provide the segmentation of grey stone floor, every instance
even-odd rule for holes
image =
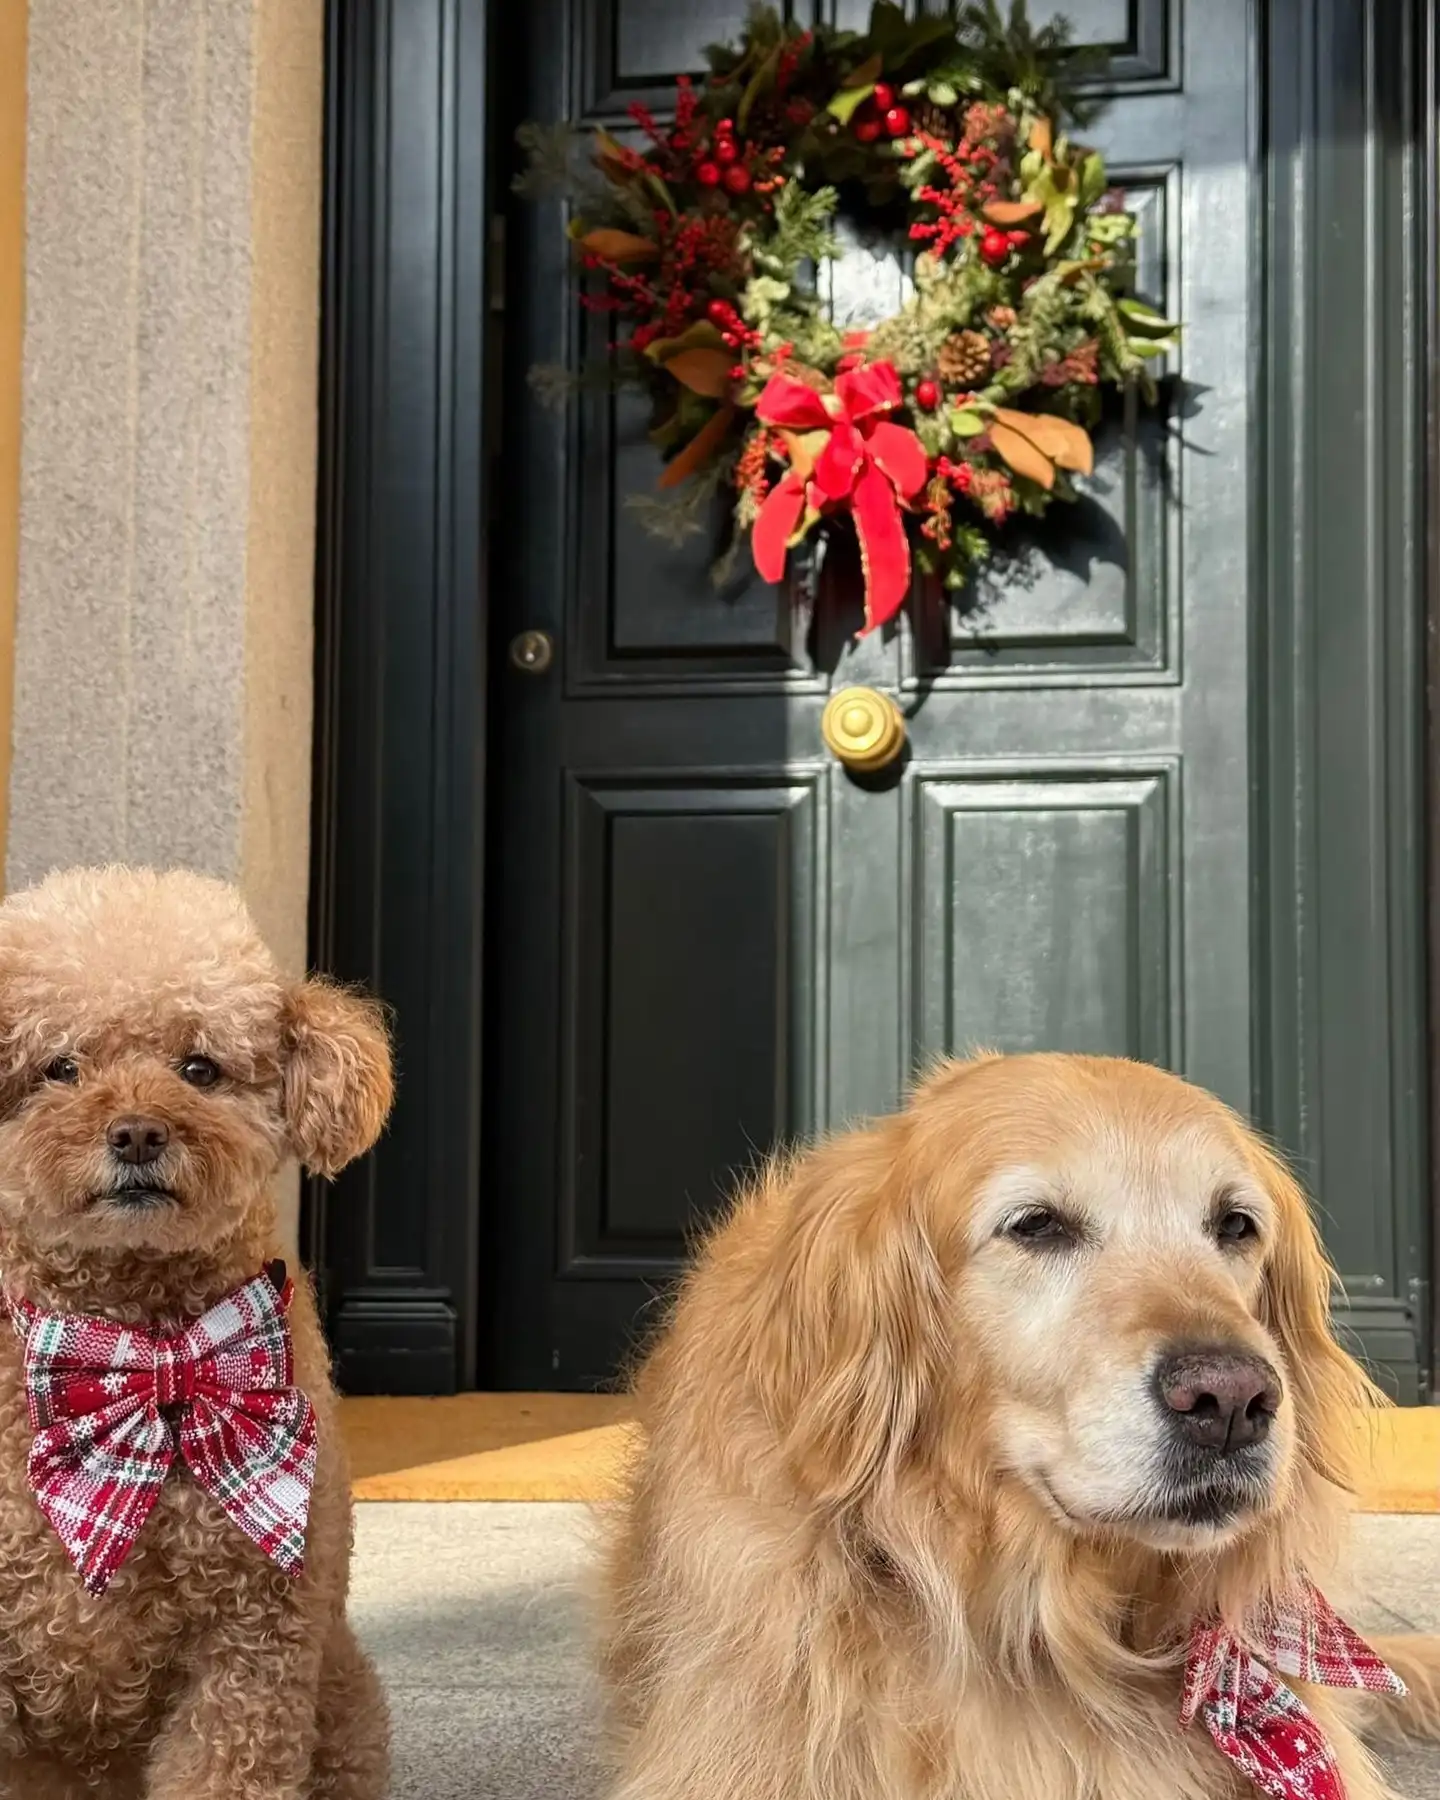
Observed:
[[[353,1612],[362,1635],[377,1658],[390,1693],[396,1732],[395,1800],[596,1800],[582,1596],[587,1560],[585,1509],[566,1505],[371,1503],[359,1506]],[[1364,1519],[1359,1525],[1356,1623],[1368,1628],[1440,1630],[1440,1517]],[[1439,1750],[1412,1757],[1395,1768],[1397,1790],[1409,1800],[1440,1800]]]

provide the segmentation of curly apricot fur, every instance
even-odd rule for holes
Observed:
[[[388,1042],[373,1006],[327,985],[283,979],[232,889],[197,875],[118,869],[68,871],[0,905],[0,1280],[41,1305],[178,1326],[281,1254],[272,1186],[292,1153],[328,1175],[371,1146],[391,1099]],[[87,1595],[25,1481],[30,1438],[19,1346],[8,1326],[0,1327],[0,1796],[61,1800],[381,1800],[388,1782],[388,1722],[377,1679],[345,1621],[352,1524],[349,1481],[326,1351],[310,1286],[299,1278],[291,1316],[297,1377],[318,1412],[320,1450],[302,1579],[284,1577],[176,1467],[129,1558],[103,1597]],[[109,1120],[137,1112],[165,1123],[170,1142],[154,1169],[169,1197],[151,1210],[130,1211],[105,1198],[116,1172],[104,1139]],[[188,1085],[179,1068],[192,1055],[209,1056],[223,1072],[213,1089]],[[57,1057],[73,1059],[78,1080],[46,1080]]]

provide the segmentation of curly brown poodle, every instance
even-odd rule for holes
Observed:
[[[352,1524],[349,1481],[325,1345],[309,1285],[283,1273],[273,1186],[288,1158],[328,1177],[374,1144],[392,1103],[391,1056],[382,1017],[374,1004],[322,981],[282,977],[233,889],[197,874],[112,868],[64,872],[0,904],[0,1278],[10,1319],[0,1313],[0,1794],[32,1800],[141,1800],[381,1800],[388,1782],[388,1719],[377,1677],[345,1620]],[[103,1591],[92,1591],[32,1487],[32,1343],[11,1320],[61,1315],[133,1325],[151,1343],[181,1331],[264,1272],[286,1296],[294,1363],[288,1393],[314,1410],[313,1486],[294,1568],[285,1566],[236,1525],[177,1453],[137,1534]]]
[[[1320,1593],[1332,1600],[1363,1414],[1379,1397],[1331,1333],[1331,1274],[1302,1192],[1274,1155],[1219,1101],[1161,1070],[1101,1057],[985,1057],[939,1069],[902,1113],[771,1167],[709,1239],[638,1382],[646,1439],[629,1496],[612,1516],[603,1640],[616,1800],[1254,1800],[1256,1744],[1307,1767],[1270,1793],[1395,1800],[1364,1739],[1373,1730],[1440,1736],[1440,1641],[1379,1639],[1372,1648],[1408,1686],[1408,1698],[1297,1683],[1313,1718],[1302,1727],[1282,1675],[1336,1671],[1290,1655],[1268,1609],[1295,1608],[1360,1660]],[[1231,1738],[1210,1653],[1244,1641],[1271,1659]],[[1191,1670],[1200,1716],[1181,1724]]]

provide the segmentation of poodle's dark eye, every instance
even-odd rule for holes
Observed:
[[[208,1088],[214,1086],[221,1076],[221,1069],[208,1057],[196,1055],[186,1058],[179,1068],[180,1077],[189,1084],[198,1088]]]
[[[1214,1228],[1215,1237],[1223,1245],[1232,1245],[1254,1240],[1258,1235],[1258,1227],[1253,1217],[1242,1209],[1232,1207],[1224,1210],[1217,1217]]]
[[[44,1077],[47,1081],[72,1084],[79,1079],[79,1069],[77,1063],[69,1057],[61,1056],[51,1061],[44,1070]]]
[[[1076,1243],[1078,1235],[1073,1225],[1059,1214],[1047,1207],[1037,1206],[1027,1209],[1008,1221],[1004,1228],[1004,1235],[1022,1246],[1047,1249],[1067,1246]]]

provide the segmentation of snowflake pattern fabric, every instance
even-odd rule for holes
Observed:
[[[295,1287],[276,1263],[172,1335],[87,1315],[44,1311],[10,1295],[4,1302],[23,1345],[26,1389],[33,1440],[28,1463],[29,1484],[89,1591],[102,1594],[132,1548],[179,1453],[200,1488],[216,1500],[233,1523],[291,1577],[301,1574],[316,1456],[316,1419],[309,1398],[293,1384],[293,1348],[287,1317]]]
[[[1201,1716],[1218,1748],[1271,1800],[1345,1800],[1344,1783],[1323,1730],[1286,1681],[1404,1697],[1404,1684],[1312,1587],[1272,1613],[1251,1648],[1221,1626],[1198,1627],[1192,1639],[1186,1666],[1181,1715],[1184,1726]]]

